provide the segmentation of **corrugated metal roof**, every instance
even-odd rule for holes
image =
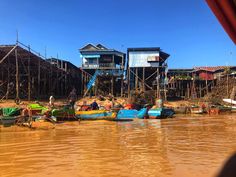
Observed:
[[[201,70],[211,72],[215,72],[219,70],[223,70],[227,68],[232,68],[236,66],[215,66],[211,67],[207,66],[202,66],[204,67],[194,67],[194,71],[200,71]]]

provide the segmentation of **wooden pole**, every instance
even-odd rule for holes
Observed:
[[[15,78],[16,76],[16,99],[19,99],[19,66],[18,61],[17,48],[15,50],[15,59],[16,69],[16,73]],[[18,46],[18,43],[17,44]]]
[[[124,54],[122,57],[121,69],[120,67],[121,71],[122,69],[121,82],[121,97],[123,97],[124,92],[123,94],[124,80]]]
[[[52,92],[54,92],[53,88],[54,89],[52,86],[54,85],[52,85],[53,81],[53,76],[52,69],[52,65],[53,61],[51,57],[50,62],[50,77],[49,82],[50,80],[49,86],[49,90]],[[57,93],[53,93],[55,97],[55,95]]]
[[[137,93],[138,90],[138,68],[135,68],[135,89]]]
[[[124,84],[123,75],[122,73],[121,80],[121,97],[123,97],[123,90]]]
[[[127,81],[128,87],[128,97],[129,99],[131,95],[130,94],[130,66],[128,69],[128,83]]]
[[[229,96],[229,80],[228,71],[226,75],[227,77],[227,99]]]
[[[112,74],[111,87],[111,93],[113,97],[114,95],[114,78]]]
[[[143,67],[143,72],[142,85],[143,89],[142,89],[144,93],[145,91],[145,67]]]
[[[31,99],[31,79],[30,66],[30,46],[28,46],[29,53],[28,60],[28,101],[32,100]]]
[[[59,82],[61,83],[60,86],[61,94],[59,95],[63,95],[63,92],[64,88],[63,90],[64,86],[63,84],[65,84],[65,80],[64,79]],[[64,61],[60,60],[61,64],[61,76],[59,77],[63,78],[63,73],[64,69],[63,62]]]
[[[81,78],[81,84],[82,82],[81,87],[81,95],[83,95],[83,91],[84,79],[84,73],[82,71],[81,75],[82,73]]]
[[[60,94],[59,87],[59,80],[58,82],[59,78],[59,67],[60,69],[58,57],[57,58],[57,67],[56,80],[56,91],[58,95]]]
[[[157,94],[157,99],[160,99],[160,92],[159,79],[159,67],[157,67],[157,75],[156,79],[157,83],[157,91],[156,96]]]
[[[7,63],[7,88],[6,99],[8,100],[9,95],[10,83],[10,72],[9,65],[10,67],[9,57],[7,60],[8,65]]]
[[[40,89],[41,85],[40,86],[41,78],[41,65],[40,67],[41,63],[39,58],[38,63],[38,84],[37,82],[38,88],[38,98],[40,97],[40,93],[41,87]]]
[[[201,94],[202,90],[202,83],[200,81],[199,88],[199,93],[200,99],[202,96],[202,92]]]
[[[65,86],[64,90],[65,88],[64,95],[67,93],[68,89],[68,78],[67,74],[68,68],[67,62],[65,62]]]

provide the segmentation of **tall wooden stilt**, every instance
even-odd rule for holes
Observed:
[[[137,93],[138,90],[138,68],[135,68],[135,89]]]
[[[81,84],[82,82],[81,87],[81,95],[83,95],[83,90],[84,80],[83,82],[84,78],[84,73],[82,71],[81,76]]]
[[[40,67],[41,63],[39,59],[38,62],[38,84],[37,82],[38,88],[38,98],[40,97],[41,83],[40,85],[41,79],[41,65]]]
[[[31,99],[31,79],[30,66],[30,47],[28,47],[29,52],[28,61],[28,68],[27,66],[28,70],[27,68],[28,72],[28,101],[32,100]]]
[[[113,97],[114,95],[114,77],[112,75],[111,84],[111,93]]]
[[[159,67],[157,67],[157,75],[156,79],[157,85],[157,92],[156,93],[157,97],[156,95],[157,99],[160,99],[160,91],[159,78],[160,78],[159,73]]]
[[[128,68],[128,83],[127,81],[128,87],[128,97],[129,99],[131,95],[130,94],[130,68]]]
[[[7,63],[7,88],[6,99],[8,100],[10,89],[10,68],[9,70],[10,65],[9,58],[7,60],[8,65]]]
[[[123,96],[123,89],[124,85],[123,74],[121,77],[121,94],[120,92],[121,96],[122,98]]]
[[[142,89],[144,93],[145,91],[145,67],[143,67],[143,72],[142,85]]]
[[[19,69],[18,58],[17,47],[15,50],[15,57],[16,71],[16,76],[15,74],[16,82],[16,99],[19,99]]]

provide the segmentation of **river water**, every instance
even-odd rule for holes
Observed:
[[[236,151],[236,115],[228,115],[230,116],[204,117],[192,117],[186,116],[163,120],[136,120],[129,122],[94,121],[70,122],[56,125],[55,129],[41,130],[32,130],[18,127],[0,128],[0,176],[35,177],[49,176],[52,177],[80,177],[89,176],[94,177],[99,176],[103,177],[120,176],[149,176],[166,177],[173,176],[202,177],[215,176],[225,161],[232,153]]]

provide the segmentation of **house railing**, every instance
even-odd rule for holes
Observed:
[[[114,63],[106,63],[92,64],[90,64],[86,63],[82,65],[82,67],[87,68],[95,69],[102,68],[100,69],[104,68],[108,68],[115,69],[113,68],[120,69],[121,69],[121,65],[118,65]]]

